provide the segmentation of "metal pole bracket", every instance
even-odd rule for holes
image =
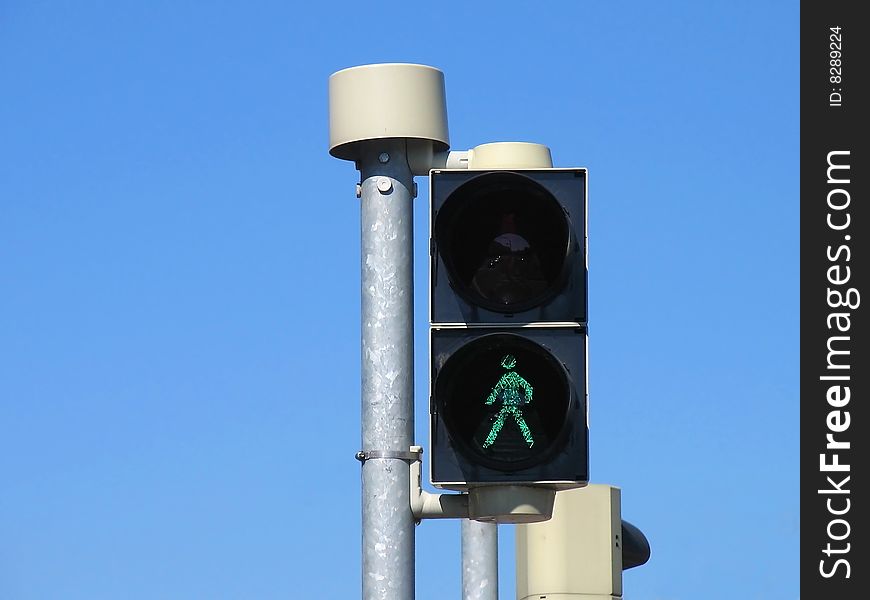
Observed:
[[[418,525],[424,519],[435,519],[454,518],[465,519],[469,518],[469,498],[467,493],[451,494],[433,494],[422,489],[421,478],[422,454],[423,450],[421,446],[411,446],[410,453],[416,455],[417,459],[410,463],[409,478],[411,511]]]

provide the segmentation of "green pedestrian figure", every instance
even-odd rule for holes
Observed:
[[[485,401],[485,405],[493,405],[497,400],[501,403],[501,408],[483,444],[483,449],[492,446],[501,431],[508,416],[512,417],[519,428],[524,439],[530,448],[534,445],[534,439],[522,413],[521,407],[531,403],[533,394],[533,388],[524,378],[513,370],[516,365],[516,358],[510,353],[502,357],[501,366],[508,370],[501,377]]]

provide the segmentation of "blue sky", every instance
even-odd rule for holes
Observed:
[[[416,62],[445,72],[452,149],[463,150],[485,142],[519,140],[549,144],[556,166],[589,168],[590,465],[592,481],[621,487],[624,517],[643,529],[653,546],[650,563],[624,574],[625,597],[635,600],[798,598],[798,283],[799,51],[797,2],[468,3],[464,4],[224,2],[11,2],[0,5],[0,599],[17,600],[350,598],[359,596],[359,345],[359,215],[354,166],[327,154],[327,78],[335,70],[372,62]],[[460,597],[459,522],[425,522],[417,528],[417,598]],[[426,447],[428,183],[420,177],[415,226],[417,442]],[[514,597],[513,530],[500,527],[502,598]]]

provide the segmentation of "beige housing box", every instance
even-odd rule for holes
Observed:
[[[622,598],[621,495],[620,489],[609,485],[591,484],[583,488],[557,492],[552,517],[547,522],[516,526],[516,571],[518,600],[608,600]]]

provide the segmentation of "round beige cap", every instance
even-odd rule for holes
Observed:
[[[335,72],[329,78],[329,153],[338,158],[352,161],[358,158],[358,143],[367,140],[387,138],[402,138],[420,141],[434,152],[445,152],[449,147],[444,76],[440,70],[426,65],[398,63],[385,63],[359,66]]]

